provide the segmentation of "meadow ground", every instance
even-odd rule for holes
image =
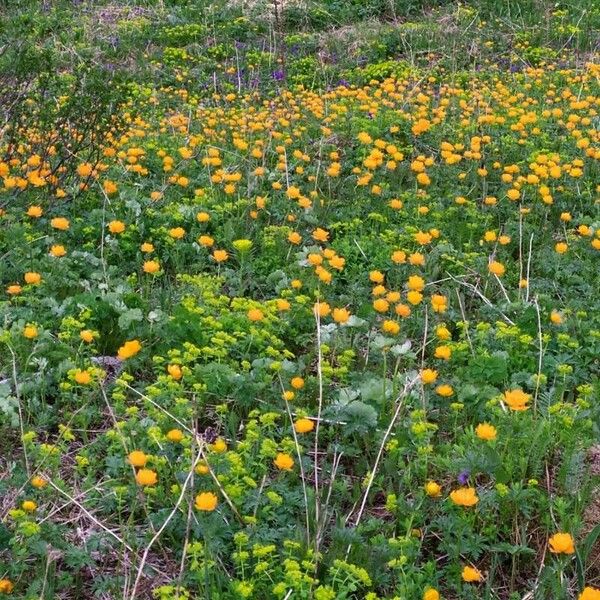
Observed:
[[[137,599],[600,600],[600,6],[596,0],[559,1],[281,0],[112,2],[11,0],[0,9],[0,599]]]

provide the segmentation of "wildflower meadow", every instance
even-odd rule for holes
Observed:
[[[0,4],[0,597],[30,600],[236,600],[600,600],[600,6],[596,0],[425,1],[419,0],[55,0],[12,0]]]

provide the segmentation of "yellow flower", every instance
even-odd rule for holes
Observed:
[[[13,589],[14,589],[14,585],[9,579],[5,578],[1,579],[0,580],[0,593],[8,594],[12,593]]]
[[[145,253],[150,253],[154,251],[154,245],[148,242],[145,242],[140,246],[140,250]]]
[[[278,469],[282,470],[286,470],[288,471],[292,469],[294,465],[294,461],[292,457],[285,453],[278,453],[273,463]]]
[[[46,486],[48,482],[43,477],[39,476],[33,476],[31,480],[31,484],[34,488],[39,489],[40,489]]]
[[[424,591],[423,596],[423,600],[440,600],[440,595],[438,591],[433,588],[429,588]]]
[[[160,270],[160,265],[158,261],[152,260],[150,261],[145,261],[143,264],[143,271],[146,273],[151,274],[155,274],[159,272]]]
[[[318,228],[313,231],[312,236],[314,240],[325,243],[327,241],[329,237],[329,233],[321,228]]]
[[[492,441],[496,439],[497,435],[497,431],[495,427],[487,423],[481,423],[476,427],[475,432],[477,437],[482,440],[488,441]]]
[[[121,221],[117,220],[112,221],[108,223],[108,228],[111,234],[120,234],[124,232],[126,228],[126,224]]]
[[[549,542],[550,552],[557,554],[572,554],[575,552],[574,543],[572,536],[568,533],[556,533],[549,538]]]
[[[313,430],[315,425],[313,421],[306,418],[302,418],[297,420],[294,424],[294,428],[297,433],[305,433],[309,432]]]
[[[138,471],[136,475],[136,479],[137,483],[141,486],[155,486],[158,480],[156,472],[150,469],[143,468]]]
[[[422,301],[423,297],[422,293],[418,291],[414,290],[410,290],[412,291],[407,292],[406,296],[409,303],[413,305],[417,305],[418,304]]]
[[[184,435],[182,431],[178,429],[171,429],[171,430],[167,432],[166,437],[169,441],[176,443],[178,443],[182,441],[184,437]]]
[[[196,509],[202,511],[207,512],[211,512],[215,510],[217,506],[218,502],[218,498],[214,493],[210,492],[201,492],[196,496],[195,501],[195,505]]]
[[[518,411],[524,411],[528,409],[527,403],[531,400],[531,395],[524,392],[520,389],[513,390],[509,390],[504,392],[504,402],[508,405],[511,410]]]
[[[226,250],[214,250],[212,254],[213,259],[218,263],[223,262],[227,260],[229,256]]]
[[[26,215],[32,218],[39,218],[42,216],[43,212],[42,208],[39,206],[33,205],[28,208]]]
[[[347,309],[343,308],[335,308],[332,315],[335,322],[342,324],[348,321],[350,317],[350,313]]]
[[[183,375],[182,370],[180,366],[175,364],[171,364],[167,366],[167,371],[172,378],[176,380],[180,380],[181,379]]]
[[[291,385],[294,389],[299,390],[303,388],[305,384],[305,382],[303,378],[299,376],[295,376],[297,377],[292,378],[290,384],[291,382]]]
[[[24,279],[25,283],[32,285],[36,285],[40,283],[41,281],[41,276],[39,273],[35,272],[26,272],[24,275]]]
[[[434,354],[435,358],[438,358],[444,360],[449,360],[451,356],[451,349],[449,346],[441,345],[436,347]]]
[[[436,335],[440,340],[444,340],[445,341],[451,339],[451,334],[449,330],[443,325],[440,325],[436,327]]]
[[[425,384],[429,384],[435,382],[439,373],[435,370],[429,369],[423,369],[420,374],[422,383]]]
[[[196,218],[198,222],[203,223],[210,221],[210,217],[209,213],[201,211],[197,213]]]
[[[175,228],[171,228],[169,231],[169,236],[174,239],[182,239],[185,235],[185,231],[186,230],[181,227],[177,227]]]
[[[33,339],[37,337],[38,335],[38,328],[33,325],[28,325],[24,328],[23,333],[24,337],[28,339]]]
[[[479,582],[483,581],[483,576],[481,572],[475,567],[465,566],[462,571],[462,579],[466,582],[472,583]]]
[[[490,273],[500,277],[504,275],[506,270],[503,264],[497,261],[491,261],[488,266],[488,269]]]
[[[555,251],[560,254],[563,254],[567,252],[568,248],[568,244],[564,242],[560,242],[555,244]]]
[[[222,438],[218,438],[210,447],[215,453],[224,453],[227,449],[227,443]]]
[[[6,290],[7,294],[12,295],[17,295],[21,293],[23,288],[19,285],[15,284],[7,287]]]
[[[93,342],[94,338],[94,332],[90,330],[86,329],[81,331],[80,330],[79,336],[81,340],[87,343],[89,343]]]
[[[118,358],[121,360],[125,360],[130,358],[136,355],[141,349],[141,343],[137,340],[126,341],[118,350]]]
[[[428,496],[433,497],[439,497],[441,494],[441,486],[437,482],[433,481],[428,481],[425,485],[425,491]]]
[[[52,245],[50,249],[50,254],[54,257],[58,257],[56,258],[62,257],[66,255],[66,249],[61,245]]]
[[[61,217],[57,217],[52,219],[50,223],[53,228],[61,230],[68,230],[70,226],[69,220],[65,218]]]
[[[561,314],[557,311],[553,310],[550,315],[550,319],[553,324],[558,325],[562,323],[563,322],[563,318]]]
[[[148,458],[146,454],[142,451],[138,450],[135,450],[128,454],[128,461],[132,466],[137,467],[143,467],[146,465]]]
[[[397,322],[390,320],[384,320],[382,324],[382,328],[383,332],[392,335],[397,335],[400,330],[400,326]]]
[[[473,506],[478,503],[479,499],[474,488],[467,487],[463,487],[453,491],[450,493],[450,497],[453,503],[460,506],[469,507]]]
[[[438,386],[437,386],[435,390],[437,394],[443,397],[451,397],[454,393],[453,387],[447,384],[443,384]]]
[[[33,512],[37,509],[37,505],[34,501],[30,500],[26,500],[22,502],[21,508],[26,512]]]
[[[264,314],[260,309],[254,308],[255,309],[251,309],[247,312],[247,316],[249,320],[254,322],[263,320],[264,318]]]
[[[434,312],[442,313],[447,310],[447,299],[445,296],[438,294],[434,294],[431,298],[431,302]]]
[[[379,299],[374,300],[373,305],[374,310],[381,313],[386,312],[389,308],[389,302],[386,300],[382,298],[377,298]]]
[[[409,290],[419,291],[419,292],[423,290],[425,286],[425,282],[423,278],[417,275],[411,275],[407,282],[407,286]]]
[[[77,369],[74,374],[74,378],[77,383],[81,385],[86,385],[90,383],[92,379],[91,374],[88,370]]]
[[[587,586],[589,587],[585,587],[581,594],[578,596],[578,600],[600,600],[600,589],[595,588]]]

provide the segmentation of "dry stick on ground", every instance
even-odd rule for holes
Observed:
[[[369,476],[369,481],[364,493],[359,510],[358,514],[354,523],[354,527],[357,528],[361,520],[371,488],[376,476],[380,461],[388,439],[394,427],[404,404],[403,402],[410,390],[420,378],[416,377],[407,381],[402,391],[396,400],[396,409],[382,440],[379,448],[375,462]],[[346,558],[348,557],[353,543],[349,543],[346,552]],[[345,522],[348,523],[352,514],[352,512],[346,517]]]
[[[318,361],[317,366],[318,388],[318,404],[317,421],[315,430],[314,449],[314,476],[315,498],[315,521],[316,525],[315,546],[316,555],[318,555],[318,541],[320,537],[319,508],[320,495],[319,491],[318,458],[320,422],[323,402],[323,388],[322,365],[322,351],[320,323],[320,301],[318,301],[314,311],[317,331],[317,341]]]
[[[78,501],[60,488],[50,480],[48,484],[60,494],[68,499],[73,504],[79,508],[88,518],[98,526],[105,531],[133,554],[135,554],[134,549],[130,546],[121,538],[97,519]]]
[[[540,310],[537,296],[534,299],[534,306],[536,311],[538,330],[538,345],[539,343],[538,370],[536,380],[536,385],[534,394],[533,411],[534,417],[537,413],[537,404],[540,386],[540,379],[542,370],[543,354],[543,340]]]
[[[11,355],[12,367],[12,376],[19,417],[19,422],[21,438],[23,450],[23,454],[27,471],[28,479],[31,477],[30,466],[26,444],[24,440],[24,431],[23,412],[21,406],[21,398],[17,374],[17,370],[16,355],[11,345],[7,343],[7,346]]]
[[[504,319],[506,321],[513,326],[516,324],[501,311],[483,294],[479,290],[476,286],[467,282],[461,281],[455,277],[449,274],[452,280],[453,280],[460,285],[464,286],[471,290],[484,301],[486,305],[497,310]]]

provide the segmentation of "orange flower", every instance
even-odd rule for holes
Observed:
[[[24,279],[26,283],[32,285],[36,285],[40,283],[41,281],[41,276],[39,273],[35,272],[26,272],[24,276]]]
[[[158,261],[154,260],[149,260],[151,261],[145,261],[143,264],[143,271],[148,274],[155,274],[159,272],[160,270],[160,264]]]
[[[158,480],[156,472],[150,469],[143,468],[138,471],[136,475],[136,479],[137,483],[141,486],[155,486]]]
[[[61,217],[57,217],[52,219],[50,223],[53,228],[60,230],[68,230],[70,226],[69,220],[65,218]]]
[[[184,437],[184,435],[182,431],[178,429],[171,429],[171,430],[167,432],[166,437],[168,440],[174,443],[178,443],[182,441]]]
[[[476,427],[475,432],[477,437],[482,440],[487,441],[492,441],[496,439],[497,435],[497,431],[495,427],[487,423],[481,423]]]
[[[500,277],[504,275],[506,270],[503,264],[497,261],[491,261],[488,266],[488,270],[490,273]]]
[[[57,258],[62,257],[66,255],[66,249],[61,245],[52,245],[50,249],[50,253],[52,256]]]
[[[294,424],[294,428],[297,433],[305,433],[309,432],[313,430],[315,425],[313,421],[306,418],[302,418],[297,420]]]
[[[578,596],[578,600],[600,600],[600,589],[595,588],[587,586],[589,587],[585,587],[581,594]]]
[[[263,320],[264,318],[264,314],[260,309],[256,308],[252,309],[251,309],[247,312],[247,316],[249,320],[254,322]]]
[[[323,242],[323,243],[327,241],[329,237],[329,233],[321,228],[318,228],[313,231],[312,236],[316,241]]]
[[[125,223],[121,221],[117,220],[112,221],[108,223],[108,228],[111,234],[119,234],[124,232],[126,227]]]
[[[469,566],[465,566],[462,571],[462,578],[464,582],[474,583],[483,581],[483,576],[481,572],[477,568]]]
[[[435,382],[437,378],[438,374],[436,370],[428,369],[423,369],[420,374],[422,383],[425,384],[429,384]]]
[[[288,471],[292,469],[294,465],[294,461],[292,457],[288,454],[284,453],[278,453],[273,463],[278,469]]]
[[[478,503],[479,499],[474,488],[467,487],[463,487],[453,491],[450,493],[450,497],[453,503],[460,506],[469,507],[473,506]]]
[[[335,322],[342,324],[348,321],[350,317],[350,313],[347,309],[343,308],[335,308],[332,315]]]
[[[128,454],[128,460],[131,465],[135,467],[143,467],[146,465],[148,458],[146,454],[142,451],[138,450],[135,450]]]
[[[130,358],[136,355],[141,349],[141,343],[137,340],[126,341],[118,350],[118,358],[121,360],[125,360]]]
[[[226,250],[214,250],[212,254],[213,259],[218,263],[223,262],[227,260],[229,256]]]
[[[39,206],[33,205],[28,208],[26,215],[32,218],[39,218],[42,216],[43,212],[42,208]]]
[[[572,536],[568,533],[562,533],[558,532],[560,533],[556,533],[549,538],[549,542],[550,552],[557,554],[572,554],[575,552],[574,543]]]
[[[524,411],[528,409],[527,403],[531,400],[531,395],[524,392],[520,389],[504,391],[504,402],[508,405],[511,410],[518,411]]]
[[[196,496],[195,501],[195,505],[196,509],[205,512],[211,512],[215,510],[217,506],[218,502],[218,498],[214,493],[210,492],[201,492]]]

